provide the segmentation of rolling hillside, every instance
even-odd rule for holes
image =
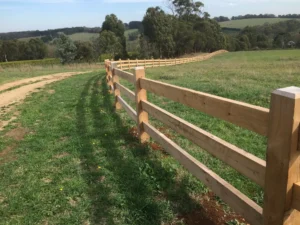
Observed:
[[[272,23],[270,24],[281,22],[281,21],[292,20],[288,18],[254,18],[252,19],[233,20],[230,21],[222,22],[219,23],[222,28],[229,28],[242,29],[246,27],[247,26],[255,26],[262,25],[266,23]]]
[[[79,33],[76,33],[71,35],[67,35],[74,41],[89,41],[93,38],[95,38],[99,36],[99,34],[97,33],[90,33],[83,32]],[[134,32],[138,30],[136,29],[125,30],[125,36],[127,40],[128,38],[128,36],[129,34]],[[28,41],[33,38],[41,38],[41,36],[39,37],[33,37],[21,38],[17,40],[24,41]]]

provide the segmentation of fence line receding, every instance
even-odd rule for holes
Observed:
[[[106,76],[107,82],[115,96],[115,109],[125,109],[128,114],[137,124],[139,138],[142,143],[149,141],[150,137],[163,146],[166,151],[178,161],[191,173],[206,185],[217,195],[237,212],[241,214],[251,225],[300,225],[300,150],[299,146],[300,102],[300,88],[294,87],[285,88],[277,90],[272,93],[270,109],[265,108],[176,86],[146,78],[145,68],[163,66],[171,66],[205,60],[228,51],[221,50],[207,55],[189,58],[149,60],[123,60],[115,61],[105,60]],[[231,123],[252,131],[260,135],[266,136],[268,140],[266,161],[259,158],[174,115],[155,105],[147,100],[147,91],[180,103],[217,118]],[[148,115],[152,116],[170,128],[199,146],[237,171],[262,187],[264,191],[264,203],[261,207],[195,158],[159,131],[149,123]],[[120,83],[119,77],[135,85],[135,93]],[[122,94],[136,104],[135,110],[123,99]],[[134,69],[133,73],[123,71]]]

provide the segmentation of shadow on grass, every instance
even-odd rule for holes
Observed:
[[[81,145],[81,159],[84,172],[83,176],[89,187],[89,195],[92,206],[90,209],[91,224],[150,224],[148,225],[170,224],[176,221],[176,216],[187,214],[200,208],[200,205],[189,197],[188,190],[191,184],[186,177],[179,181],[175,169],[167,169],[163,167],[162,162],[158,156],[150,155],[151,150],[148,146],[139,144],[138,140],[128,132],[129,128],[123,124],[121,119],[114,109],[111,95],[108,92],[107,84],[98,75],[87,81],[76,108],[77,112],[77,129]],[[95,169],[99,164],[98,153],[104,158],[106,172],[105,176]],[[96,141],[98,145],[100,153],[96,151],[92,141]],[[208,225],[212,223],[204,223]]]

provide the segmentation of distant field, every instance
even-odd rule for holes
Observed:
[[[74,33],[76,34],[68,35],[73,41],[89,41],[93,38],[95,38],[99,36],[99,34],[97,33]]]
[[[262,25],[266,23],[271,23],[269,24],[277,23],[283,21],[290,20],[292,19],[286,18],[259,18],[257,19],[249,19],[237,20],[222,22],[219,23],[221,27],[232,28],[242,29],[247,26],[255,26]]]
[[[93,38],[95,38],[99,36],[99,34],[97,33],[74,33],[76,34],[68,35],[73,41],[89,41]],[[134,32],[138,30],[136,29],[125,30],[125,36],[127,40],[129,35],[129,34]],[[37,38],[41,38],[41,36],[37,37],[33,37],[21,38],[17,40],[24,41],[29,41],[30,39]]]

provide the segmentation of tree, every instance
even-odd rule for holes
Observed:
[[[55,41],[57,47],[56,52],[60,59],[62,64],[69,63],[73,62],[76,56],[76,51],[77,49],[74,43],[68,36],[63,33],[59,33],[59,36]]]
[[[17,61],[19,59],[19,55],[18,42],[17,40],[9,40],[7,41],[3,41],[2,47],[3,61]]]
[[[165,13],[161,8],[157,7],[155,8],[148,8],[147,12],[143,19],[144,33],[148,38],[150,42],[151,43],[155,44],[159,52],[159,56],[162,57],[167,57],[171,56],[174,52],[175,48],[175,44],[173,38],[173,30],[172,23],[173,25],[172,17],[169,15],[165,14]]]
[[[257,34],[257,47],[258,47],[262,49],[266,49],[270,47],[270,45],[269,40],[267,36],[263,34],[259,34],[258,36]]]
[[[127,56],[126,47],[126,39],[124,35],[125,31],[125,28],[123,22],[117,18],[117,16],[113,14],[106,16],[105,20],[102,25],[102,31],[100,32],[109,31],[115,34],[115,36],[119,38],[119,42],[120,42],[122,46],[121,49],[122,50],[120,54],[124,55],[123,56],[123,57]]]
[[[118,55],[122,54],[122,46],[120,38],[115,35],[116,34],[111,31],[106,31],[106,30],[101,32],[98,41],[99,41],[99,45],[102,54],[104,53],[109,54],[114,58]]]
[[[296,38],[296,48],[300,48],[300,33],[299,33]],[[0,45],[1,47],[1,43]]]
[[[202,9],[204,6],[204,4],[202,2],[198,1],[194,2],[193,0],[173,0],[172,2],[175,8],[175,10],[179,18],[183,18],[187,20],[194,16],[192,15],[200,16],[202,13]]]
[[[231,20],[227,17],[223,16],[218,16],[220,17],[214,17],[213,19],[217,21],[218,22],[222,22],[229,21]]]
[[[31,39],[28,43],[28,45],[31,50],[31,56],[29,56],[30,58],[35,59],[41,59],[45,58],[45,57],[47,53],[47,48],[46,46],[41,39],[37,38],[33,39]]]
[[[91,62],[94,58],[93,50],[92,45],[90,42],[85,42],[77,41],[74,43],[77,49],[76,56],[75,55],[75,60],[81,62]]]

